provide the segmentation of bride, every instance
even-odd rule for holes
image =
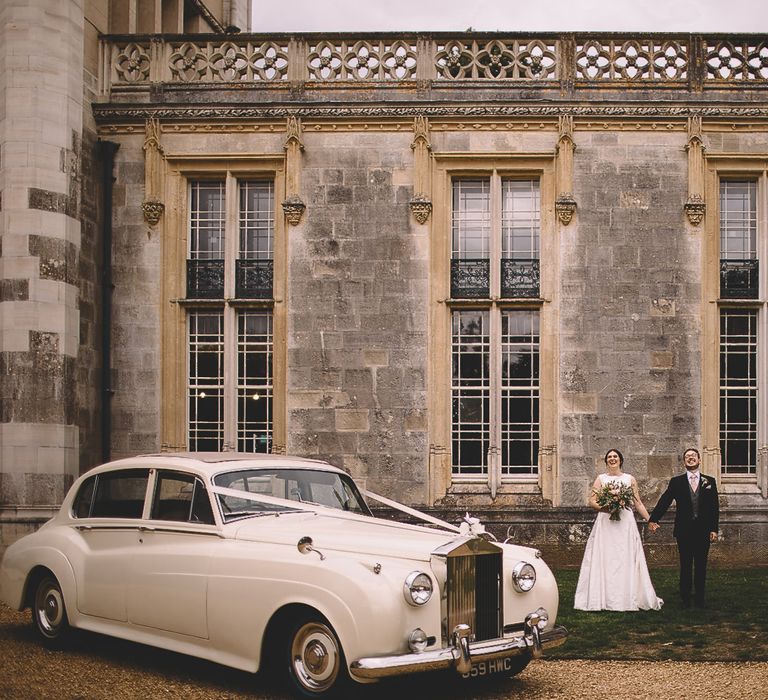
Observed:
[[[632,476],[622,472],[623,456],[619,450],[611,449],[604,455],[608,473],[598,475],[592,487],[589,504],[594,509],[599,511],[588,540],[582,562],[576,591],[574,607],[578,610],[605,610],[624,611],[660,609],[664,601],[656,595],[648,570],[642,544],[633,511],[627,508],[621,510],[619,520],[611,520],[609,513],[598,504],[595,493],[608,484],[631,486],[634,494],[634,506],[646,522],[650,516],[640,499],[636,479]]]

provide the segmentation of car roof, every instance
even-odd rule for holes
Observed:
[[[297,469],[312,469],[345,473],[344,471],[324,461],[293,456],[253,453],[225,452],[164,452],[155,454],[145,454],[113,461],[96,467],[87,473],[92,473],[116,469],[133,467],[179,469],[185,469],[210,476],[226,471],[252,468]]]

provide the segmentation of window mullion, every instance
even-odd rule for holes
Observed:
[[[490,433],[488,463],[489,486],[494,497],[497,490],[501,483],[501,427],[502,405],[501,376],[501,315],[499,305],[493,302],[490,312],[490,367]],[[499,260],[495,256],[494,261]]]
[[[491,211],[490,252],[490,295],[492,299],[501,297],[501,269],[502,246],[501,242],[502,232],[502,202],[501,179],[498,173],[494,171],[491,178]]]
[[[758,242],[757,248],[758,253],[760,297],[763,301],[758,312],[757,382],[758,404],[757,439],[757,455],[756,476],[764,498],[768,495],[768,450],[766,446],[768,441],[768,309],[765,300],[768,295],[768,171],[763,171],[758,184],[758,228],[757,232]]]
[[[238,182],[232,173],[228,172],[226,178],[225,209],[226,214],[225,227],[225,292],[224,315],[224,441],[225,449],[235,449],[237,442],[237,350],[237,313],[229,301],[235,296],[235,264],[238,254],[239,230],[239,201]]]

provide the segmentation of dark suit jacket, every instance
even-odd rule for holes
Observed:
[[[670,479],[668,486],[650,515],[649,522],[659,522],[673,501],[676,503],[676,510],[673,534],[676,538],[688,536],[694,532],[717,532],[719,527],[719,501],[716,480],[712,477],[701,474],[699,488],[699,510],[698,521],[694,522],[692,502],[688,478],[688,474],[684,473]]]

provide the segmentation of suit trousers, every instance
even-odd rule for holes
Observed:
[[[709,531],[695,523],[687,533],[680,533],[677,537],[677,541],[680,563],[680,574],[679,587],[681,599],[685,604],[690,603],[692,589],[695,604],[703,605],[704,599],[707,562],[710,546]]]

